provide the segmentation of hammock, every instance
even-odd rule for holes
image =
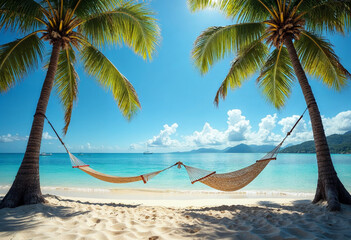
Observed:
[[[91,168],[72,154],[67,150],[67,152],[69,155],[71,162],[73,168],[77,168],[90,175],[93,177],[106,182],[115,183],[129,183],[138,181],[142,181],[146,183],[152,178],[162,172],[174,166],[171,166],[162,170],[157,171],[137,176],[127,177],[114,176],[101,173]]]
[[[226,173],[218,174],[214,171],[213,172],[189,166],[183,164],[189,176],[190,180],[192,184],[198,181],[208,186],[218,190],[225,191],[235,191],[244,187],[256,178],[268,164],[271,160],[275,160],[278,152],[282,144],[280,144],[266,155],[255,163],[249,166],[239,170],[231,172]]]
[[[136,176],[126,177],[108,175],[97,171],[93,169],[82,161],[80,160],[71,153],[69,151],[60,137],[51,123],[44,114],[43,114],[68,154],[73,168],[77,168],[97,179],[112,183],[128,183],[140,181],[146,183],[152,178],[162,172],[175,166],[179,168],[184,167],[189,175],[189,178],[192,184],[199,182],[218,190],[225,191],[235,191],[244,187],[254,180],[268,164],[271,160],[275,160],[280,148],[286,139],[291,133],[302,118],[308,108],[308,106],[303,113],[291,129],[284,138],[274,149],[259,160],[257,160],[254,164],[239,170],[231,172],[219,174],[214,171],[210,171],[185,165],[181,162],[178,162],[168,167],[161,170]]]

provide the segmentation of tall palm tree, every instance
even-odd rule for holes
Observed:
[[[189,8],[194,11],[208,7],[217,8],[227,16],[238,21],[237,24],[221,27],[211,27],[207,29],[196,39],[192,53],[195,64],[204,75],[215,62],[233,52],[237,53],[236,58],[232,61],[230,71],[221,84],[214,101],[218,106],[219,98],[225,99],[229,87],[233,89],[240,87],[249,76],[260,70],[257,82],[266,98],[277,108],[281,108],[289,96],[296,77],[301,87],[309,111],[315,143],[318,167],[318,181],[316,194],[313,203],[327,199],[329,210],[340,210],[340,203],[351,204],[351,196],[340,181],[333,166],[319,110],[311,88],[306,76],[305,71],[311,76],[321,80],[321,82],[331,88],[339,90],[346,85],[351,76],[349,72],[342,66],[329,41],[323,37],[322,33],[343,32],[350,30],[351,17],[350,12],[351,0],[231,0],[188,0]]]
[[[153,13],[145,3],[138,3],[134,1],[111,0],[0,0],[0,28],[21,33],[24,37],[0,46],[0,92],[4,92],[19,82],[29,71],[38,66],[45,53],[44,49],[45,41],[51,46],[50,59],[47,65],[47,72],[35,113],[33,122],[24,157],[15,179],[9,191],[2,201],[0,207],[14,207],[25,204],[32,204],[45,202],[40,189],[39,174],[39,156],[45,115],[51,91],[53,86],[65,109],[65,125],[62,131],[66,134],[70,121],[72,111],[78,92],[78,76],[74,67],[77,62],[76,53],[86,72],[93,77],[106,89],[111,91],[122,113],[126,118],[130,119],[140,106],[136,92],[129,81],[99,49],[107,44],[126,44],[137,54],[146,59],[150,59],[160,38],[160,31]]]

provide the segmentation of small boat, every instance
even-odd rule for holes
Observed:
[[[44,152],[40,153],[40,156],[52,156],[52,153],[47,153]]]
[[[153,153],[149,151],[145,151],[145,152],[142,153],[144,154],[153,154]]]

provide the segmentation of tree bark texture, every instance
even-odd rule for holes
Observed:
[[[0,208],[8,207],[12,208],[17,206],[30,204],[43,203],[44,199],[42,195],[40,187],[39,168],[39,157],[42,137],[44,122],[44,115],[46,111],[54,81],[58,63],[61,46],[60,42],[54,42],[49,65],[38,102],[31,130],[29,137],[25,154],[15,179],[9,191],[0,204]]]
[[[334,168],[325,134],[321,117],[315,98],[304,71],[299,60],[296,50],[290,37],[288,37],[284,42],[285,46],[286,46],[296,75],[304,96],[309,112],[312,128],[316,151],[318,171],[318,180],[316,194],[313,203],[316,203],[320,201],[327,200],[328,204],[328,208],[332,211],[336,211],[340,210],[340,203],[351,204],[351,196],[340,181]]]

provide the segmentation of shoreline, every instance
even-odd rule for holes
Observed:
[[[105,199],[116,200],[116,199],[123,200],[149,200],[149,201],[162,199],[163,200],[199,200],[204,199],[223,200],[252,199],[258,199],[262,198],[277,199],[281,198],[292,199],[308,199],[312,200],[314,196],[314,192],[281,191],[271,190],[240,190],[232,192],[226,192],[215,190],[190,190],[147,188],[108,188],[66,187],[48,187],[45,186],[41,187],[43,194],[54,195],[71,198]],[[10,186],[0,186],[0,196],[5,195],[9,189]]]

